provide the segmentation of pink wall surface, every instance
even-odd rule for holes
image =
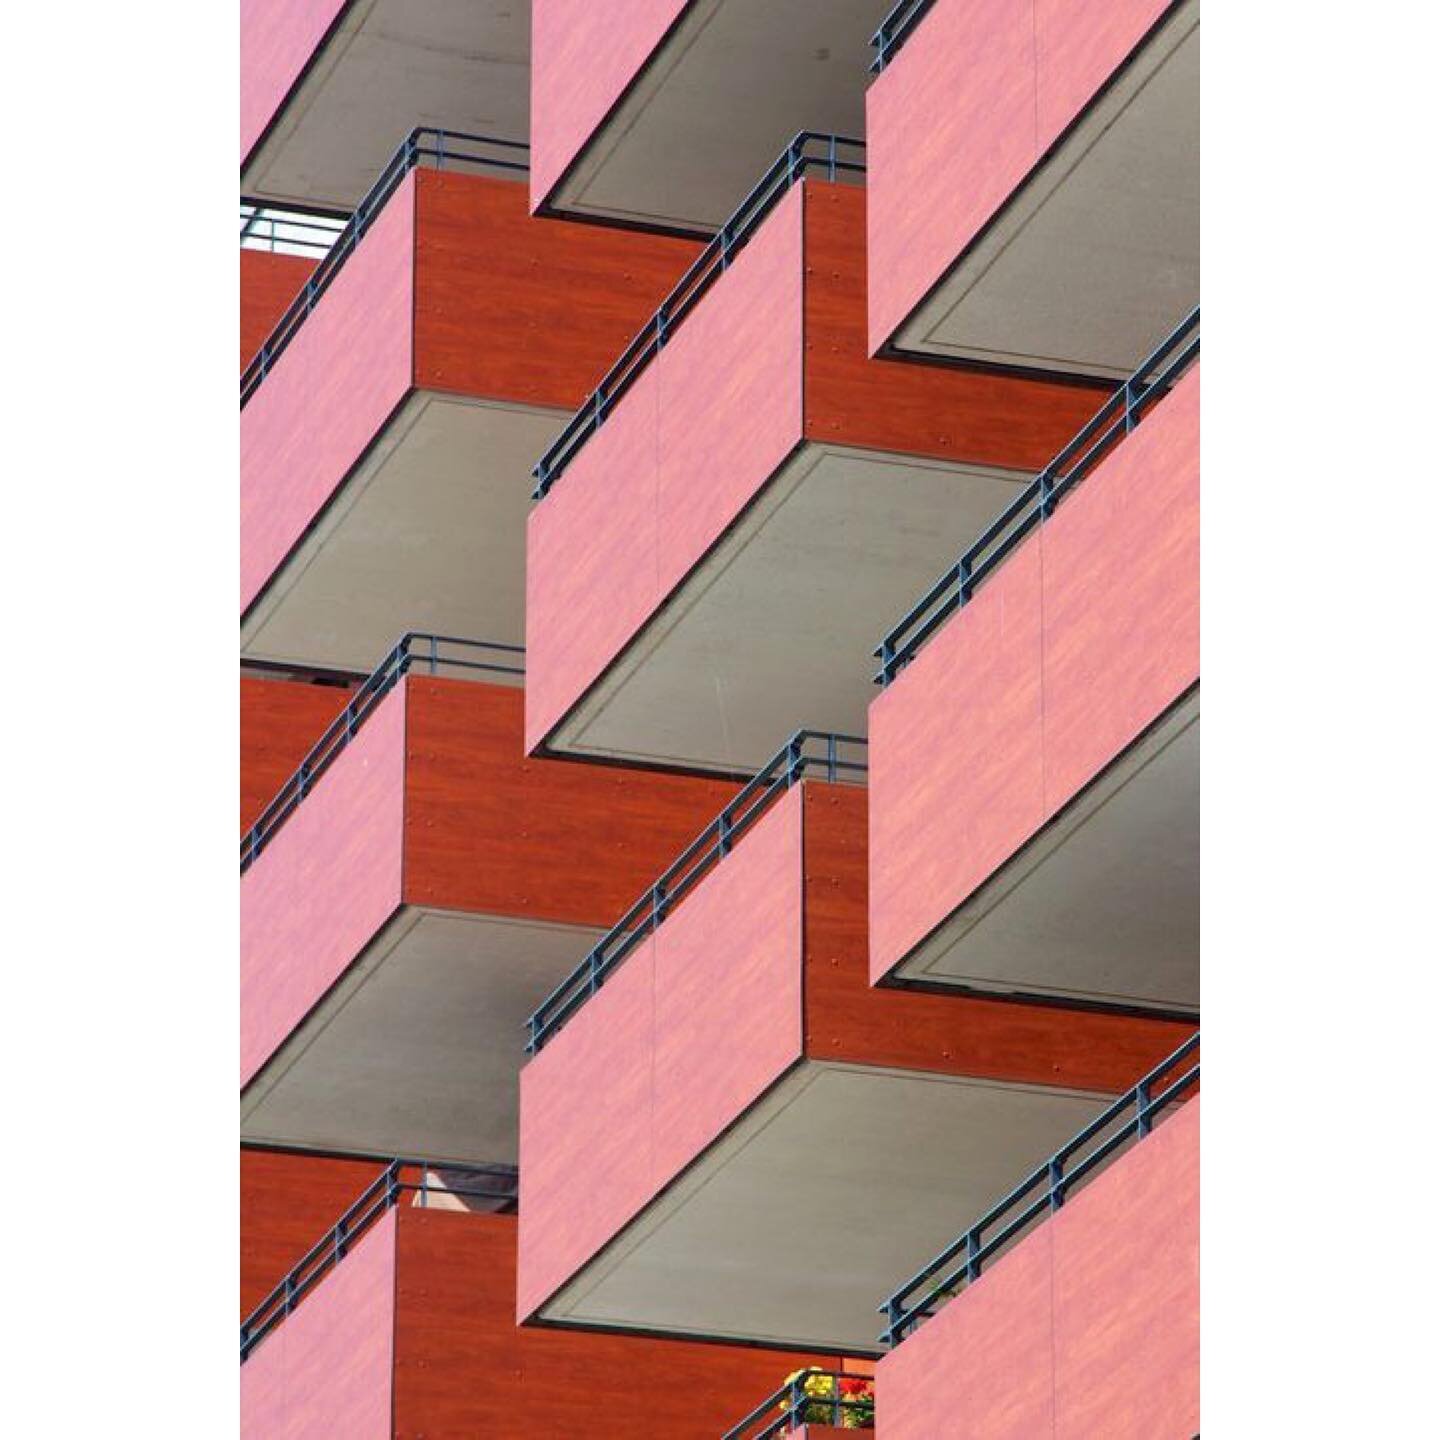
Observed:
[[[676,911],[521,1073],[518,1319],[526,1319],[764,1092],[802,1053],[802,790],[792,790],[688,896]]]
[[[354,740],[334,762],[241,879],[241,1085],[245,1085],[336,980],[401,903],[403,836],[406,680],[379,705]]]
[[[531,24],[531,205],[538,208],[642,67],[686,6],[684,0],[566,0],[533,0]]]
[[[1167,8],[1171,0],[1112,0],[1104,6],[1082,6],[1062,0],[938,0],[897,56],[866,93],[869,285],[869,339],[872,353],[880,348],[973,240],[1046,151]]]
[[[1089,1440],[1151,1440],[1161,1436],[1183,1440],[1199,1431],[1199,1099],[1190,1101],[1089,1185],[880,1362],[877,1371],[877,1440]]]
[[[803,436],[803,187],[794,187],[579,454],[528,521],[526,747],[533,752],[760,489]]]
[[[251,604],[411,387],[413,372],[413,346],[415,173],[411,173],[387,202],[376,221],[241,412],[241,612]]]
[[[877,982],[1199,677],[1199,365],[1017,549],[870,707],[870,971]]]
[[[348,0],[240,0],[241,81],[240,160],[242,164]]]
[[[241,1434],[244,1440],[330,1440],[338,1435],[350,1440],[387,1440],[391,1433],[395,1310],[396,1210],[390,1209],[241,1366]]]

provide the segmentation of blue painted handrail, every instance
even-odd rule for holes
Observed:
[[[807,1424],[821,1424],[837,1428],[874,1430],[874,1399],[846,1397],[841,1392],[841,1381],[857,1381],[873,1387],[874,1377],[812,1366],[800,1371],[763,1401],[738,1424],[725,1433],[721,1440],[769,1440],[795,1431]],[[829,1381],[829,1395],[817,1397],[807,1391],[807,1384],[818,1378]]]
[[[900,0],[886,16],[871,39],[871,45],[877,52],[870,66],[871,73],[881,72],[913,33],[920,20],[929,12],[936,0]]]

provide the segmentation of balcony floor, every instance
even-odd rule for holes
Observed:
[[[526,1018],[600,935],[599,930],[406,905],[402,907],[245,1090],[242,1096],[242,1141],[350,1153],[422,1155],[439,1161],[517,1163],[518,1085]]]
[[[1107,1097],[989,1081],[805,1060],[539,1311],[541,1319],[568,1325],[628,1328],[874,1355],[880,1326],[876,1304],[1106,1106]]]
[[[554,411],[420,391],[411,394],[241,621],[242,659],[367,672],[403,631],[416,630],[523,645],[525,522],[529,507],[530,467],[564,418]]]
[[[1116,1006],[1199,1013],[1199,828],[1200,701],[1197,689],[1131,747],[897,967],[894,978],[987,991],[1064,998]]]
[[[1005,506],[1026,474],[806,442],[768,483],[759,497],[553,733],[548,743],[554,751],[741,773],[758,769],[793,730],[806,726],[864,735],[879,635]]]
[[[896,349],[925,354],[1124,380],[1199,298],[1199,5],[1182,6],[1141,49],[1111,87],[1018,189],[990,226],[893,337]]]

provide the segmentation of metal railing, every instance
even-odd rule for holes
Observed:
[[[810,170],[818,170],[832,182],[844,174],[864,174],[864,141],[803,130],[797,135],[683,275],[675,287],[590,394],[532,470],[536,483],[532,498],[542,499],[591,435],[602,424],[609,409],[627,392],[705,293],[723,273],[785,193]]]
[[[431,675],[459,671],[523,676],[523,647],[427,634],[407,632],[358,688],[345,708],[328,727],[240,841],[240,872],[245,872],[342,751],[353,740],[368,717],[407,672],[418,665]]]
[[[868,769],[863,761],[854,759],[854,747],[865,747],[864,738],[800,729],[751,780],[594,947],[583,960],[526,1021],[526,1053],[535,1055],[603,984],[639,943],[652,933],[699,880],[728,855],[739,839],[784,793],[809,773],[832,782],[857,781]]]
[[[871,39],[871,45],[877,52],[869,67],[874,74],[882,71],[909,38],[920,21],[931,9],[936,0],[900,0],[886,16]]]
[[[240,209],[240,247],[278,253],[323,256],[328,253],[347,222],[341,217],[263,207],[242,202]]]
[[[826,1424],[837,1428],[874,1429],[873,1376],[810,1367],[797,1373],[759,1405],[738,1424],[725,1433],[721,1440],[770,1440],[774,1437],[792,1432],[805,1424]]]
[[[341,1262],[364,1233],[407,1193],[417,1194],[422,1208],[428,1204],[429,1194],[514,1202],[519,1187],[516,1167],[496,1165],[476,1166],[398,1158],[392,1161],[316,1244],[242,1322],[240,1328],[240,1359],[242,1364],[265,1337],[279,1325],[326,1274]],[[430,1183],[429,1172],[461,1176],[474,1184]],[[405,1171],[419,1170],[419,1180],[405,1179]]]
[[[949,616],[969,602],[981,582],[996,569],[1027,534],[1055,511],[1058,504],[1110,450],[1113,445],[1136,427],[1198,357],[1200,349],[1200,312],[1198,306],[1108,399],[1086,425],[1037,476],[1027,483],[988,527],[881,642],[873,652],[881,661],[874,683],[889,685]]]
[[[271,334],[241,374],[240,403],[243,408],[370,227],[374,219],[411,169],[431,161],[433,168],[468,166],[511,173],[528,174],[528,145],[518,142],[420,126],[407,136],[337,236],[333,245],[274,327]]]
[[[1043,1217],[1060,1210],[1073,1189],[1094,1173],[1125,1143],[1148,1136],[1161,1112],[1189,1097],[1201,1077],[1198,1056],[1200,1033],[1195,1034],[1055,1153],[878,1308],[888,1323],[879,1340],[887,1346],[896,1344],[946,1300],[980,1277],[983,1267]]]

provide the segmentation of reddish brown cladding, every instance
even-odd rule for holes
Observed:
[[[700,250],[699,242],[571,222],[533,219],[524,185],[473,174],[424,170],[417,173],[416,211],[414,383],[417,387],[569,409],[578,407]]]
[[[343,1159],[242,1147],[240,1154],[240,1317],[248,1315],[337,1220],[384,1167],[380,1161]]]
[[[298,292],[318,262],[310,258],[251,249],[240,249],[240,366],[242,371],[271,333],[287,306]]]
[[[810,439],[1028,470],[1044,466],[1090,418],[1112,386],[1057,382],[941,365],[870,359],[867,331],[866,189],[809,180],[805,181],[805,435]]]
[[[610,766],[526,757],[523,748],[523,690],[411,674],[407,679],[404,901],[410,903],[587,925],[613,923],[737,791],[734,783]]]
[[[867,790],[809,782],[804,787],[805,1051],[815,1058],[1088,1090],[1118,1092],[1178,1048],[1197,1029],[1193,1023],[1013,1002],[1002,999],[873,988],[869,978],[867,854]]]
[[[242,676],[240,682],[240,829],[244,832],[297,768],[313,744],[348,701],[350,688]]]
[[[449,1435],[565,1437],[624,1440],[643,1435],[675,1440],[709,1440],[740,1419],[794,1369],[827,1361],[809,1354],[690,1342],[515,1326],[516,1219],[405,1207],[399,1211],[396,1299],[395,1436],[400,1440]]]

